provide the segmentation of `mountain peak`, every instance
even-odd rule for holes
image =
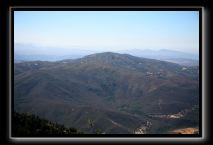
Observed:
[[[83,59],[93,59],[97,61],[97,60],[100,61],[105,61],[109,62],[107,61],[117,60],[124,59],[126,56],[123,54],[116,53],[112,52],[105,52],[101,53],[97,53],[93,54],[83,57]]]
[[[103,65],[118,66],[126,67],[130,65],[136,64],[140,61],[141,62],[143,61],[142,58],[135,57],[127,54],[123,54],[111,52],[105,52],[101,53],[98,53],[86,56],[80,59],[81,64],[86,64],[99,65]]]
[[[87,57],[93,57],[106,56],[111,56],[118,57],[122,55],[122,54],[117,53],[113,52],[104,52],[100,53],[97,53],[86,56]]]

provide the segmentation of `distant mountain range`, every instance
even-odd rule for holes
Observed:
[[[134,49],[130,50],[124,50],[123,53],[127,53],[135,56],[142,57],[147,57],[155,59],[157,58],[160,59],[176,58],[181,58],[190,59],[199,60],[199,55],[197,54],[188,53],[179,51],[172,50],[166,49],[155,50],[147,49],[143,50],[137,49]]]
[[[101,51],[85,49],[74,49],[54,48],[42,48],[42,49],[35,46],[19,44],[15,45],[14,57],[15,55],[14,61],[16,62],[31,61],[38,61],[36,60],[45,61],[57,61],[65,59],[74,59],[81,58],[88,55],[96,53],[100,53]],[[147,49],[143,50],[139,49],[131,49],[127,50],[114,51],[112,52],[124,54],[128,54],[139,57],[148,58],[166,61],[176,63],[181,65],[190,66],[195,66],[199,65],[199,55],[197,54],[188,53],[177,51],[167,49],[155,50]],[[44,50],[39,53],[37,51],[37,49],[42,50]],[[57,53],[59,49],[60,51],[64,53]],[[46,53],[49,51],[51,53]]]
[[[123,54],[108,52],[88,55],[77,59],[67,59],[53,62],[43,61],[36,61],[17,63],[14,64],[14,107],[17,112],[29,112],[52,121],[60,123],[68,127],[78,128],[86,133],[93,133],[97,130],[104,134],[122,134],[141,133],[156,134],[167,133],[174,129],[186,127],[197,127],[199,120],[199,66],[182,66],[178,64],[152,59],[137,57],[127,54]]]
[[[191,66],[195,66],[199,65],[199,55],[197,54],[188,53],[184,52],[177,51],[165,49],[158,50],[158,51],[147,49],[146,50],[132,49],[133,50],[128,50],[122,51],[122,53],[126,53],[134,56],[148,58],[160,60],[176,63],[182,65]]]
[[[15,43],[14,50],[14,61],[16,62],[31,61],[35,61],[39,60],[44,61],[56,61],[66,59],[75,59],[83,57],[90,54],[97,53],[97,51],[86,49],[80,49],[76,48],[70,49],[55,47],[43,47],[26,44],[23,44]]]

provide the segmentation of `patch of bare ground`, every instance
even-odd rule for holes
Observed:
[[[176,129],[170,132],[170,133],[177,134],[198,134],[199,133],[199,129],[197,128],[183,128],[181,129]]]

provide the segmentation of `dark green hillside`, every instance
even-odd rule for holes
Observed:
[[[63,124],[67,127],[72,127],[73,124],[76,128],[82,129],[86,133],[94,133],[96,129],[100,129],[102,133],[131,133],[137,128],[142,125],[147,121],[154,121],[148,115],[157,115],[174,114],[185,109],[189,109],[198,104],[199,92],[199,76],[198,67],[186,67],[176,64],[152,59],[148,59],[136,57],[126,54],[122,54],[106,52],[86,56],[80,59],[72,60],[65,60],[54,62],[42,62],[42,61],[18,63],[14,65],[14,107],[17,112],[31,112],[39,116],[55,122]],[[94,123],[93,129],[88,127],[88,119],[92,119]],[[198,116],[193,118],[198,121]]]
[[[66,137],[73,136],[73,134],[83,134],[83,132],[81,132],[74,128],[65,128],[64,125],[62,125],[48,121],[49,120],[39,118],[39,117],[32,114],[26,113],[19,113],[15,112],[13,116],[12,135],[12,136],[17,137],[31,137],[29,136],[36,137],[49,137],[47,136],[54,137]]]

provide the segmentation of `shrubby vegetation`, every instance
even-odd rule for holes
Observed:
[[[55,137],[66,137],[73,136],[73,134],[83,134],[83,132],[81,132],[74,128],[67,128],[63,125],[62,125],[48,121],[49,120],[39,118],[38,116],[28,113],[20,113],[14,112],[12,130],[13,128],[12,133],[14,137]]]

